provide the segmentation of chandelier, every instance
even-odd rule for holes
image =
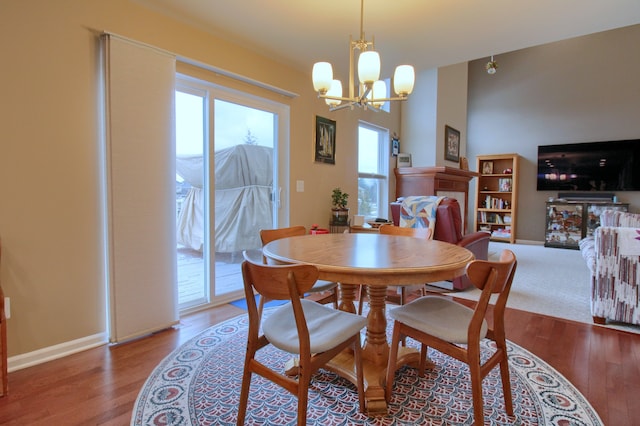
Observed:
[[[394,90],[398,97],[388,97],[386,83],[379,79],[380,73],[380,56],[374,49],[374,43],[365,40],[363,26],[364,0],[361,0],[360,33],[360,38],[354,41],[350,36],[349,81],[349,90],[348,97],[343,97],[342,81],[333,78],[333,72],[332,65],[327,62],[318,62],[314,64],[312,76],[314,89],[318,92],[318,98],[323,98],[332,111],[348,107],[352,109],[356,106],[366,109],[370,107],[377,111],[386,101],[405,101],[413,89],[415,78],[414,68],[410,65],[400,65],[396,67],[393,79]],[[357,50],[359,51],[357,68],[359,81],[357,95],[356,88],[354,64]]]

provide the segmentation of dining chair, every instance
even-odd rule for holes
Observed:
[[[324,280],[317,280],[311,289],[307,293],[316,295],[325,292],[329,292],[329,294],[318,299],[313,299],[317,302],[323,304],[332,303],[336,310],[338,307],[338,283]],[[260,230],[260,236],[263,246],[274,240],[296,236],[306,235],[306,230],[304,226],[294,226],[290,227],[273,229],[266,229]],[[259,311],[261,313],[266,302],[265,298],[261,296],[260,298]],[[272,262],[263,255],[263,263],[267,264]]]
[[[255,373],[281,386],[298,397],[297,424],[301,426],[306,424],[308,392],[312,375],[345,349],[352,348],[354,355],[355,376],[360,412],[365,409],[360,333],[367,320],[361,316],[328,307],[300,297],[305,292],[309,291],[317,280],[319,272],[316,266],[299,264],[291,265],[266,265],[253,262],[247,257],[245,251],[245,260],[242,265],[244,289],[248,307],[249,324],[246,355],[243,373],[237,424],[242,426],[245,420],[252,374]],[[269,345],[300,357],[297,379],[282,373],[282,367],[277,371],[256,358],[256,352]],[[290,302],[279,307],[263,320],[252,296],[254,291],[272,300],[287,300]]]
[[[380,234],[405,236],[418,238],[431,239],[432,231],[430,228],[409,228],[397,226],[390,224],[385,224],[380,226],[378,230]],[[365,296],[367,296],[366,291],[366,285],[361,285],[358,304],[358,313],[362,314]],[[399,287],[400,295],[399,304],[404,306],[406,299],[406,286]],[[422,285],[421,292],[422,297],[426,294],[424,285]]]
[[[474,416],[477,424],[482,424],[484,417],[482,389],[482,379],[498,364],[500,369],[506,413],[513,416],[513,408],[504,324],[504,312],[517,264],[516,256],[512,251],[504,249],[501,254],[499,261],[474,260],[467,265],[466,273],[471,282],[481,290],[481,294],[473,309],[444,296],[425,296],[395,309],[390,310],[389,315],[394,321],[391,348],[388,362],[385,394],[388,402],[391,398],[398,356],[398,345],[403,338],[409,337],[421,342],[419,373],[423,377],[426,364],[427,347],[432,348],[457,359],[469,365],[474,412]],[[483,364],[481,360],[480,341],[485,338],[495,342],[495,351]],[[492,320],[487,314],[489,304],[492,294],[498,294],[493,311]]]

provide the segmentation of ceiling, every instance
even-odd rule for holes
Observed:
[[[495,55],[498,62],[500,53],[602,31],[640,23],[640,0],[412,0],[364,0],[364,31],[366,40],[375,39],[376,49],[380,52],[384,77],[390,77],[396,65],[407,63],[415,66],[418,70],[444,66]],[[331,61],[336,68],[348,69],[348,44],[350,34],[359,39],[361,0],[131,0],[137,3],[253,49],[293,66],[310,71],[314,63],[321,60]]]

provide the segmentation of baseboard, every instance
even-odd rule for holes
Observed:
[[[532,245],[544,245],[544,241],[532,240],[515,239],[515,244]],[[490,241],[493,243],[498,243],[507,246],[511,244],[509,242],[495,241]]]
[[[443,290],[447,292],[449,291],[453,291],[454,290],[453,283],[450,281],[437,281],[439,282],[434,282],[426,284],[427,288],[432,287],[432,290],[434,290],[438,293],[438,290]]]
[[[544,245],[544,241],[532,240],[526,240],[516,239],[516,243],[518,244],[531,245]]]
[[[22,369],[60,358],[79,352],[103,345],[108,342],[108,337],[106,333],[99,333],[94,335],[55,345],[27,353],[14,356],[8,358],[7,363],[8,371],[10,372]]]

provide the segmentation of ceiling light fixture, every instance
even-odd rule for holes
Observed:
[[[396,68],[393,80],[394,87],[397,97],[388,98],[386,84],[383,80],[379,80],[380,70],[380,55],[374,50],[374,43],[365,40],[363,26],[364,0],[361,0],[360,33],[360,39],[355,41],[350,36],[349,85],[349,92],[348,97],[343,97],[342,81],[333,78],[333,68],[329,62],[318,62],[314,64],[312,76],[314,88],[318,93],[318,98],[323,98],[332,111],[348,107],[352,109],[356,106],[366,109],[370,107],[377,111],[386,101],[405,101],[413,89],[415,78],[414,68],[410,65],[401,65]],[[354,66],[356,50],[360,51],[358,58],[358,68],[359,90],[357,95],[355,92],[355,71]],[[343,101],[347,103],[341,105]]]
[[[486,63],[485,67],[488,74],[492,75],[496,73],[497,71],[498,66],[496,61],[494,61],[494,58],[492,54],[490,61]]]

